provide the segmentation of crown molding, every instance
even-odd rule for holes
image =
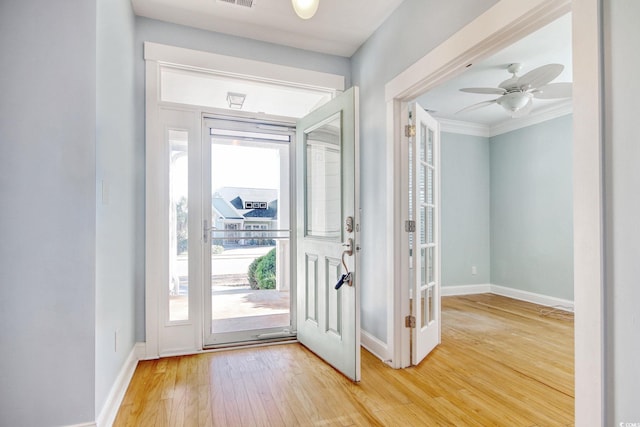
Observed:
[[[441,132],[462,134],[474,136],[490,137],[490,127],[487,125],[476,123],[440,118],[436,119],[439,123]]]
[[[544,122],[553,119],[572,113],[572,99],[567,99],[548,108],[536,111],[529,115],[521,118],[513,119],[509,119],[500,123],[490,127],[490,137],[499,135],[519,129]]]
[[[507,118],[502,122],[492,125],[488,125],[442,118],[436,118],[440,125],[441,132],[461,134],[484,137],[492,137],[540,123],[566,115],[571,114],[573,110],[571,98],[549,107],[535,111],[527,116],[520,118]]]

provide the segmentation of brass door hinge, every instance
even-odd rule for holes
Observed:
[[[408,232],[415,232],[416,230],[416,222],[413,220],[406,220],[405,223],[405,231]]]
[[[405,319],[405,327],[410,328],[415,328],[416,326],[416,320],[415,316],[406,316]]]
[[[416,126],[414,125],[406,125],[405,128],[405,136],[408,137],[414,137],[416,134]]]

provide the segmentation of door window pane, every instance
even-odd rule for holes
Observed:
[[[189,320],[188,294],[189,290],[188,261],[188,132],[183,130],[168,130],[169,148],[169,216],[170,220],[169,235],[169,282],[168,286],[169,296],[169,321],[175,321]]]
[[[435,188],[434,187],[434,171],[432,168],[428,167],[427,169],[426,167],[427,175],[426,179],[427,185],[427,198],[426,203],[429,204],[433,205],[434,203]]]
[[[428,129],[427,136],[427,155],[426,162],[430,165],[434,165],[434,134],[432,129]]]
[[[427,236],[427,243],[434,243],[434,208],[432,207],[428,207],[427,210],[427,222],[426,226],[427,230],[426,232]]]
[[[429,298],[430,294],[428,291],[432,288],[426,288],[421,290],[420,304],[421,314],[421,328],[425,328],[428,324],[428,320],[430,316],[429,309],[430,308],[429,303]]]
[[[426,193],[431,189],[428,187],[427,174],[427,167],[421,163],[420,166],[420,173],[418,179],[419,179],[418,198],[418,203],[423,204],[426,200]]]
[[[421,124],[421,128],[419,146],[419,151],[420,153],[419,160],[423,162],[427,162],[427,127],[423,124]]]
[[[327,238],[333,240],[341,240],[341,155],[340,151],[341,143],[341,122],[339,114],[325,124],[305,135],[306,162],[305,193],[306,201],[305,224],[307,236]]]
[[[425,317],[427,320],[427,324],[429,324],[435,320],[435,305],[434,290],[434,286],[432,285],[428,287],[427,298],[426,310]]]
[[[427,273],[427,283],[432,283],[435,281],[434,270],[434,264],[435,260],[434,257],[435,247],[428,247],[427,250],[427,261],[426,265]]]

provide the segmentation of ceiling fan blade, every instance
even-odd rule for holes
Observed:
[[[459,91],[470,93],[483,94],[487,94],[504,95],[507,91],[501,88],[463,88]]]
[[[525,90],[533,88],[538,88],[549,83],[561,74],[564,69],[564,66],[560,64],[548,64],[537,68],[525,74],[518,79],[518,87]]]
[[[459,113],[471,111],[496,103],[497,99],[492,100],[480,102],[480,103],[473,104],[462,109],[456,112],[455,114],[459,114]]]
[[[529,114],[533,108],[533,102],[532,97],[529,97],[529,99],[526,105],[522,108],[514,112],[511,116],[513,118],[518,118],[523,117]]]
[[[567,98],[572,97],[572,83],[565,82],[561,83],[553,83],[545,85],[539,88],[532,92],[535,98],[542,99]]]

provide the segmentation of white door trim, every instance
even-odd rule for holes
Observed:
[[[402,115],[406,113],[406,102],[458,74],[462,73],[466,65],[482,59],[551,22],[571,10],[573,14],[574,126],[574,141],[580,141],[580,145],[574,144],[573,174],[574,178],[574,283],[575,307],[575,425],[604,425],[603,289],[602,162],[602,102],[600,89],[602,85],[600,4],[598,0],[573,1],[567,0],[502,0],[389,82],[385,88],[387,107],[387,192],[390,209],[388,218],[390,267],[387,277],[392,297],[388,308],[395,316],[388,318],[389,343],[393,345],[393,367],[408,366],[408,333],[401,320],[408,314],[408,290],[405,265],[408,258],[403,229],[403,201],[401,163],[404,148],[401,121]]]
[[[166,297],[162,295],[159,283],[167,283],[166,258],[167,246],[162,237],[166,231],[165,213],[166,203],[163,184],[168,175],[159,162],[163,154],[162,149],[156,142],[162,140],[164,125],[160,119],[160,112],[163,107],[190,113],[194,119],[193,137],[201,141],[202,126],[196,122],[213,109],[200,106],[162,102],[160,96],[160,65],[171,64],[231,76],[240,79],[244,78],[292,87],[302,87],[336,93],[344,90],[345,76],[270,63],[154,43],[144,42],[145,71],[145,96],[146,106],[145,127],[146,131],[145,212],[145,358],[156,358],[162,356],[202,352],[203,328],[201,305],[192,303],[194,295],[202,295],[201,282],[202,269],[194,268],[189,270],[191,285],[189,292],[191,318],[188,323],[194,327],[188,331],[175,333],[172,339],[180,345],[168,345],[161,331],[165,329],[161,309]],[[202,224],[201,209],[189,213],[189,224]],[[190,227],[189,240],[201,238],[200,227]],[[265,116],[258,114],[248,114],[234,111],[234,115],[244,115],[248,117]]]
[[[334,89],[338,91],[343,91],[345,87],[345,81],[344,76],[276,64],[254,60],[217,54],[150,42],[144,42],[144,60],[149,61],[154,61],[205,70],[240,78],[254,77],[260,81],[269,81],[273,83],[285,83],[289,85],[319,89]]]

